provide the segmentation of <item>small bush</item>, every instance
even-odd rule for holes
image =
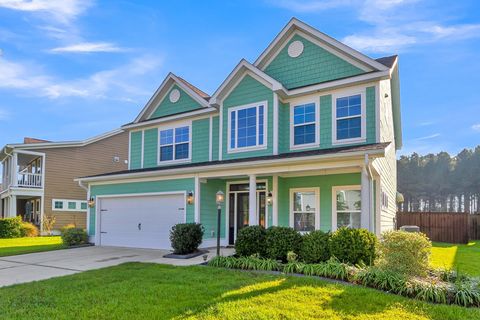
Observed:
[[[249,226],[241,229],[237,235],[237,239],[235,243],[235,251],[238,256],[251,256],[257,254],[261,256],[265,256],[265,238],[266,232],[264,228],[260,226]]]
[[[0,219],[0,238],[17,238],[22,236],[22,220],[20,216],[16,216],[18,217],[6,218]]]
[[[201,224],[191,223],[181,223],[173,226],[170,233],[170,237],[171,245],[173,249],[175,254],[189,254],[195,252],[198,248],[202,241],[203,236],[204,232],[203,228]]]
[[[331,255],[335,257],[342,262],[349,263],[354,265],[363,263],[368,265],[372,265],[375,259],[375,255],[377,243],[376,236],[372,233],[365,229],[354,229],[343,227],[335,231],[332,235],[329,244]]]
[[[45,215],[43,218],[42,226],[43,224],[43,229],[47,234],[51,235],[52,233],[53,228],[56,222],[56,216],[54,215]]]
[[[271,259],[286,261],[287,259],[287,255],[289,251],[299,252],[301,245],[302,240],[302,236],[298,232],[291,228],[286,227],[282,227],[272,226],[266,230],[265,245],[265,256]]]
[[[330,233],[326,233],[319,230],[313,231],[306,234],[303,237],[302,245],[300,251],[300,256],[302,260],[306,263],[317,263],[325,261],[330,258],[329,241],[330,237]]]
[[[429,258],[431,251],[431,241],[422,233],[413,233],[402,231],[388,231],[383,233],[378,247],[378,258],[377,265],[383,269],[410,276],[425,276],[429,268]]]
[[[64,230],[61,234],[61,237],[63,241],[64,245],[71,246],[81,245],[84,244],[88,243],[88,235],[85,230],[84,230],[80,228],[69,228]]]
[[[37,227],[31,223],[27,222],[22,222],[21,225],[21,236],[24,237],[36,237],[39,235],[39,231]]]

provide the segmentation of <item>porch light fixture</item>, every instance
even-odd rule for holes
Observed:
[[[399,205],[400,204],[404,202],[404,197],[402,193],[398,192],[396,194],[396,201]]]
[[[271,206],[273,202],[272,193],[273,192],[268,192],[266,200],[268,206]]]
[[[187,204],[189,204],[189,205],[193,204],[194,200],[194,196],[193,191],[189,191],[187,195]]]
[[[216,194],[217,214],[217,226],[216,235],[217,241],[216,252],[217,256],[220,256],[220,242],[221,222],[221,213],[222,205],[224,202],[225,198],[224,194],[220,189]]]
[[[88,205],[91,209],[92,208],[95,206],[95,201],[94,197],[90,197],[90,199],[88,201]]]

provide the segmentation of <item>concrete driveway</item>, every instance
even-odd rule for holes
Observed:
[[[167,259],[162,256],[170,252],[164,250],[159,250],[128,248],[110,247],[99,247],[93,246],[83,248],[69,249],[4,257],[0,257],[0,287],[15,284],[40,280],[77,273],[84,271],[112,266],[128,262],[146,262],[184,266],[199,264],[203,262],[203,257],[201,256],[195,258],[182,260],[178,259]],[[233,249],[223,249],[221,254],[226,255],[232,254]],[[215,251],[211,250],[208,255],[209,259],[215,255]]]

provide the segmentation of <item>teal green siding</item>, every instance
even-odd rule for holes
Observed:
[[[157,127],[152,129],[148,129],[144,131],[144,151],[143,166],[144,168],[155,167],[158,165],[158,131]]]
[[[268,88],[247,74],[242,80],[223,102],[223,140],[222,149],[223,159],[227,159],[251,157],[257,156],[270,155],[272,154],[273,146],[273,92]],[[228,144],[228,109],[231,107],[246,105],[252,103],[260,102],[266,100],[268,104],[267,111],[267,148],[263,150],[259,150],[243,152],[238,152],[229,154],[227,150]]]
[[[316,187],[320,188],[320,229],[324,231],[331,230],[332,200],[332,187],[346,185],[361,185],[361,177],[360,173],[350,173],[348,174],[341,174],[303,177],[279,178],[278,200],[279,204],[278,220],[280,226],[289,226],[290,206],[290,188],[301,188]]]
[[[162,192],[183,191],[187,192],[194,189],[194,178],[186,178],[184,179],[180,179],[156,181],[125,183],[117,184],[97,185],[91,186],[91,195],[95,197],[103,195],[117,195],[126,194],[149,193]],[[95,235],[96,220],[95,207],[90,209],[90,214],[89,235]],[[194,205],[190,205],[186,204],[186,222],[194,222]]]
[[[213,118],[212,116],[212,160],[218,160],[219,156],[219,118],[218,116],[214,116]]]
[[[163,99],[149,118],[150,119],[166,116],[179,113],[190,111],[201,108],[201,105],[187,94],[186,92],[176,85],[174,85],[171,90],[167,93]],[[170,92],[175,89],[178,89],[180,92],[180,98],[176,103],[172,103],[169,98]]]
[[[210,118],[203,118],[205,119],[194,120],[192,123],[192,162],[204,162],[209,160],[209,132]]]
[[[279,124],[279,130],[278,134],[279,134],[278,140],[279,148],[278,146],[279,153],[284,153],[289,151],[290,147],[290,104],[286,103],[279,102],[279,112],[278,116]]]
[[[375,87],[367,87],[366,90],[366,139],[367,143],[376,143],[376,124],[375,91]]]
[[[130,169],[136,169],[141,168],[141,163],[142,141],[142,131],[137,131],[135,132],[131,132],[130,135]]]
[[[320,96],[320,148],[328,148],[332,147],[332,96],[330,95]]]
[[[296,34],[265,69],[266,73],[281,83],[288,89],[294,88],[337,79],[358,75],[365,72],[342,59]],[[304,51],[299,57],[293,58],[288,55],[288,47],[290,43],[297,40],[301,41],[304,45]]]
[[[215,198],[217,191],[221,190],[226,196],[226,181],[221,179],[208,179],[207,183],[201,183],[200,204],[201,209],[200,212],[200,221],[204,228],[204,239],[212,239],[216,238],[217,222],[217,208]],[[222,207],[221,224],[221,238],[225,238],[225,233],[226,217],[227,211],[224,203]]]

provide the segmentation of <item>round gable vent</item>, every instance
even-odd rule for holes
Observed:
[[[301,41],[297,40],[295,41],[293,41],[288,47],[288,55],[293,58],[295,58],[299,56],[303,53],[304,47],[303,43]]]
[[[170,92],[169,97],[169,99],[171,103],[175,103],[179,100],[180,96],[180,93],[178,89],[174,89]]]

